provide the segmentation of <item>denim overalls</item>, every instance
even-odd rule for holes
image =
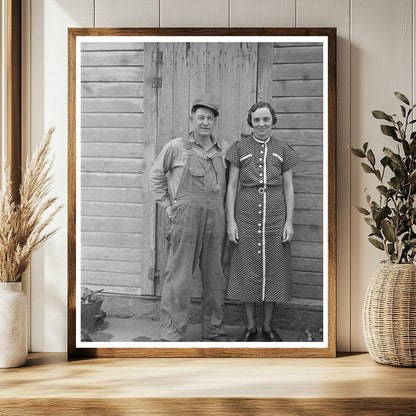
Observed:
[[[188,318],[194,271],[199,266],[201,271],[202,289],[202,338],[211,339],[223,333],[222,327],[226,282],[222,267],[222,259],[226,233],[224,202],[226,186],[225,179],[225,163],[220,150],[212,157],[203,157],[194,151],[190,142],[183,139],[185,146],[189,152],[176,195],[172,203],[172,217],[167,231],[168,247],[167,272],[162,292],[161,305],[161,338],[168,341],[181,341],[185,332]]]

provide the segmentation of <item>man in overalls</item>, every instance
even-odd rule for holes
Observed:
[[[175,342],[183,340],[187,325],[194,271],[200,266],[202,285],[202,338],[218,342],[230,341],[222,328],[226,281],[222,270],[222,258],[226,231],[224,207],[224,200],[226,188],[224,157],[227,145],[225,141],[218,142],[212,135],[219,107],[214,98],[209,94],[203,94],[195,99],[192,104],[190,119],[193,129],[187,138],[175,138],[166,144],[152,166],[150,177],[152,191],[156,201],[165,211],[168,218],[168,228],[167,232],[168,246],[167,271],[161,298],[161,340]]]

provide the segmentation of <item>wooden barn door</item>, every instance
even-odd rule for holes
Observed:
[[[237,43],[162,43],[158,45],[157,58],[158,71],[157,80],[158,101],[157,122],[157,132],[155,153],[158,154],[165,144],[174,137],[187,137],[190,130],[189,118],[190,106],[195,96],[203,92],[209,92],[218,98],[220,107],[220,114],[214,134],[218,138],[232,142],[240,139],[242,133],[248,133],[249,129],[241,115],[245,114],[250,105],[255,101],[257,90],[256,82],[257,76],[257,44]],[[155,294],[160,296],[165,275],[166,263],[165,213],[156,207],[155,248]],[[200,297],[201,287],[199,271],[194,275],[193,297]]]

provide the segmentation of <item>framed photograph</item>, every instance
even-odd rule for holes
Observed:
[[[336,353],[336,30],[332,28],[95,29],[71,28],[68,32],[68,357],[335,357]]]

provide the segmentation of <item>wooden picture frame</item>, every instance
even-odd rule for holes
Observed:
[[[69,28],[68,34],[68,357],[334,357],[336,353],[336,28],[183,28],[109,29]],[[158,305],[166,264],[164,213],[157,207],[151,195],[148,177],[152,162],[168,140],[186,134],[189,130],[188,117],[193,96],[205,92],[211,93],[218,98],[221,113],[216,126],[216,134],[232,142],[251,133],[246,121],[248,108],[257,101],[270,101],[277,109],[277,125],[273,132],[299,152],[301,162],[299,171],[294,170],[295,204],[295,236],[292,245],[292,286],[295,300],[276,306],[278,326],[289,337],[282,343],[250,342],[219,342],[203,343],[197,335],[186,341],[166,343],[146,335],[143,330],[117,336],[108,329],[116,321],[120,327],[146,316],[148,327],[153,331],[158,325]],[[232,327],[244,327],[243,304],[226,301],[224,321]],[[88,318],[81,296],[83,292],[91,305],[103,299],[102,308],[92,313],[94,323],[81,321]],[[200,285],[196,276],[191,314],[198,323]],[[89,293],[98,290],[102,293],[88,297]]]

